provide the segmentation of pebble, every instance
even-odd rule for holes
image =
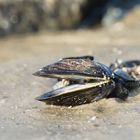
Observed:
[[[113,48],[113,52],[119,55],[122,55],[123,52],[121,52],[123,51],[118,48]]]
[[[96,120],[96,118],[98,117],[95,116],[91,117],[88,121],[88,122],[92,122]]]
[[[4,104],[5,103],[5,99],[1,99],[3,100],[0,100],[0,104]]]

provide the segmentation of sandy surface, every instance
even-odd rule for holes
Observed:
[[[102,100],[98,102],[71,108],[51,106],[48,106],[41,102],[36,101],[34,98],[51,89],[56,80],[40,78],[32,76],[32,73],[42,66],[46,65],[53,62],[62,57],[70,56],[89,55],[94,55],[98,61],[108,64],[115,61],[116,58],[120,58],[125,60],[130,59],[140,59],[139,51],[140,53],[140,31],[138,23],[134,24],[132,23],[125,26],[121,23],[120,23],[106,29],[92,31],[73,31],[69,32],[43,33],[36,35],[15,36],[10,38],[5,38],[0,40],[0,94],[0,140],[9,140],[7,139],[16,140],[24,140],[28,139],[35,140],[55,140],[53,139],[62,140],[91,140],[95,139],[116,140],[120,139],[121,140],[127,139],[128,140],[139,140],[140,136],[139,129],[140,131],[140,95],[133,97],[129,97],[126,102],[122,102],[115,99]]]

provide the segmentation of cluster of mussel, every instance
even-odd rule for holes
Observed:
[[[80,57],[70,57],[64,58],[52,64],[46,66],[40,69],[36,72],[33,74],[36,76],[46,77],[50,78],[54,78],[58,80],[52,91],[50,91],[36,98],[37,100],[45,102],[47,104],[59,105],[68,106],[74,106],[93,102],[105,98],[113,98],[111,97],[118,98],[125,100],[129,95],[130,91],[137,89],[140,87],[140,61],[138,60],[122,61],[115,61],[117,62],[111,64],[109,67],[105,65],[94,60],[94,57],[90,56],[82,56]]]

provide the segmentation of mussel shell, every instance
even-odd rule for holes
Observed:
[[[115,77],[115,79],[114,79],[116,83],[120,83],[121,84],[125,87],[130,90],[131,89],[132,90],[140,87],[140,81],[135,79],[132,75],[127,73],[128,72],[125,72],[121,69],[117,69],[114,71]]]
[[[117,61],[114,63],[110,65],[110,70],[111,68],[113,72],[114,71],[118,69],[120,69],[126,73],[132,78],[137,81],[140,80],[140,60],[131,60],[122,62]]]
[[[113,71],[116,69],[128,68],[132,68],[135,67],[140,66],[140,60],[133,60],[123,61],[125,62],[116,60],[116,62],[111,64],[110,67]]]
[[[140,66],[140,60],[130,60],[128,61],[122,62],[119,66],[120,68],[125,67],[132,68],[133,67]]]
[[[88,59],[92,61],[93,59],[94,61],[94,56],[87,55],[85,56],[73,57],[67,57],[63,58],[63,60],[66,59],[87,59],[88,61]]]
[[[80,79],[90,80],[94,79],[99,80],[99,79],[102,80],[104,79],[105,80],[113,77],[113,74],[111,69],[105,65],[92,60],[90,57],[90,59],[80,58],[74,57],[76,58],[65,58],[53,64],[48,65],[38,70],[34,75],[39,76],[53,78],[61,79],[76,80],[82,80]]]
[[[105,81],[103,82],[95,83],[77,84],[72,85],[55,90],[51,91],[40,96],[36,98],[37,100],[45,102],[47,104],[57,105],[70,106],[74,106],[88,103],[92,102],[97,101],[108,96],[114,88],[115,86],[113,81]]]

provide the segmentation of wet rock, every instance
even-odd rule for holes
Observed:
[[[10,34],[17,33],[36,32],[40,30],[53,30],[83,28],[98,25],[109,26],[119,20],[123,17],[133,8],[140,3],[140,0],[85,0],[46,0],[12,0],[14,1],[6,0],[0,0],[0,36],[5,36]]]
[[[55,0],[49,1],[51,0],[46,0],[45,7],[46,5],[45,12],[47,14],[46,19],[46,23],[48,27],[55,28],[63,29],[63,28],[67,29],[76,27],[77,25],[80,21],[81,17],[81,13],[80,9],[82,5],[84,5],[87,0],[73,0],[69,1],[65,0]]]
[[[99,24],[103,17],[103,16],[106,11],[106,7],[108,3],[111,0],[87,0],[85,5],[81,7],[82,19],[81,17],[80,27],[83,27],[81,28],[85,27],[96,26],[94,25]]]
[[[20,33],[32,31],[33,32],[37,31],[39,28],[39,22],[43,19],[42,16],[43,11],[42,10],[40,6],[42,2],[32,1],[28,1],[24,0],[20,1],[15,1],[17,0],[11,1],[5,0],[0,2],[0,34],[1,36],[13,33]]]
[[[8,0],[2,0],[4,1],[0,1],[0,35],[2,36],[13,33],[14,33],[35,32],[42,29],[42,30],[47,29],[63,29],[74,28],[81,19],[80,10],[81,5],[87,0],[73,0],[69,1],[63,0],[29,0],[31,1],[23,0],[20,1],[16,0],[12,1]]]
[[[109,0],[109,2],[107,4],[106,8],[106,12],[105,12],[101,21],[101,24],[104,26],[109,26],[119,21],[130,11],[136,6],[138,6],[140,4],[140,0]]]

